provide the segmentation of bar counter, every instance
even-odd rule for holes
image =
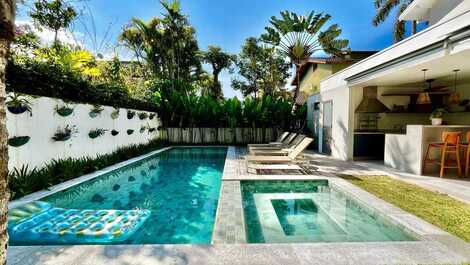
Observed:
[[[422,171],[422,166],[424,157],[428,144],[434,142],[442,142],[441,136],[443,131],[458,131],[462,132],[462,141],[465,141],[465,136],[468,130],[470,132],[470,126],[466,125],[442,125],[438,126],[428,125],[407,125],[405,134],[385,134],[385,143],[384,164],[393,168],[410,173],[421,175]],[[429,165],[426,170],[426,173],[436,172],[438,166],[433,166]],[[432,152],[432,156],[438,156],[438,151],[436,150]]]

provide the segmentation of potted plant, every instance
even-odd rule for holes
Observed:
[[[97,104],[95,104],[89,113],[89,116],[92,118],[94,118],[101,114],[101,113],[104,109],[101,105]]]
[[[100,129],[95,129],[90,131],[88,135],[91,139],[94,139],[103,135],[104,135],[104,134],[106,130],[104,129],[98,128]]]
[[[151,113],[150,115],[149,113],[149,119],[151,120],[155,117],[155,113]]]
[[[128,136],[129,135],[131,135],[134,131],[135,130],[129,129],[127,131]]]
[[[30,137],[28,136],[16,136],[8,139],[8,145],[12,146],[13,147],[18,147],[23,145],[27,143],[30,139]]]
[[[130,119],[132,119],[135,115],[135,111],[128,110],[127,114],[127,118]]]
[[[57,105],[56,104],[55,110],[60,116],[65,117],[71,115],[73,112],[75,110],[68,105],[66,104],[60,107]]]
[[[441,125],[442,123],[442,118],[445,112],[446,113],[448,112],[445,109],[441,108],[437,108],[431,113],[430,118],[432,125]]]
[[[74,134],[78,133],[78,129],[77,131],[75,124],[74,126],[67,125],[64,129],[59,128],[52,138],[55,141],[66,141],[70,139]]]
[[[15,114],[19,114],[23,113],[27,111],[28,111],[32,117],[32,114],[31,103],[24,97],[17,93],[13,93],[8,96],[8,100],[6,103],[7,108],[11,113]]]
[[[114,111],[110,114],[112,115],[110,115],[113,120],[118,118],[120,114],[120,109],[118,108],[114,108]]]
[[[111,135],[114,136],[118,135],[119,133],[119,131],[113,129],[111,132]]]
[[[142,120],[146,119],[148,116],[149,115],[145,112],[142,112],[138,114],[139,119]]]
[[[146,126],[141,126],[140,130],[140,134],[141,133],[145,132],[146,128]]]

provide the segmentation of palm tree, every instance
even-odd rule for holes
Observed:
[[[6,96],[6,91],[5,72],[10,44],[14,37],[15,31],[14,23],[15,15],[15,0],[2,0],[0,3],[0,80],[0,264],[6,264],[6,252],[8,243],[7,224],[7,216],[9,196],[8,185],[8,146],[7,144],[8,134],[6,126],[6,108],[5,104]]]
[[[337,24],[330,25],[326,30],[322,31],[323,26],[330,20],[331,16],[327,14],[311,12],[305,16],[300,16],[295,13],[287,11],[283,11],[279,19],[273,16],[270,21],[271,26],[266,28],[266,33],[261,36],[262,40],[277,47],[282,54],[290,59],[291,63],[296,67],[297,84],[294,95],[294,102],[296,102],[299,92],[300,86],[299,73],[301,68],[314,53],[321,51],[338,56],[343,56],[348,45],[348,40],[338,39],[342,31]]]
[[[213,98],[223,98],[222,88],[219,79],[219,75],[222,70],[230,67],[235,60],[234,56],[223,51],[220,47],[216,46],[210,46],[208,47],[208,51],[203,52],[203,60],[212,66],[213,83],[212,84],[210,94]]]
[[[406,30],[405,26],[405,21],[400,21],[399,17],[403,12],[411,3],[414,0],[374,0],[374,5],[376,10],[376,14],[374,17],[372,22],[375,27],[383,23],[394,9],[398,8],[394,24],[394,38],[395,42],[401,41],[405,36]],[[412,21],[412,34],[415,34],[417,31],[417,25],[416,21]]]

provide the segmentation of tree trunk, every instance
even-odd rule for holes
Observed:
[[[5,104],[6,98],[6,87],[5,72],[10,44],[14,36],[15,30],[14,31],[15,0],[1,0],[0,3],[0,80],[0,264],[6,264],[6,259],[8,242],[7,225],[7,216],[9,196],[8,185],[8,146],[7,144],[8,134],[6,126],[6,108]]]
[[[301,65],[297,65],[296,63],[296,74],[297,84],[294,92],[293,103],[294,103],[293,106],[294,110],[296,109],[297,105],[297,98],[300,92],[300,71]]]

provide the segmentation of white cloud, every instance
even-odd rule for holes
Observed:
[[[28,26],[35,34],[39,36],[41,43],[46,44],[52,44],[54,40],[54,32],[48,29],[43,28],[45,29],[40,30],[34,26],[33,22],[31,21],[21,20],[17,20],[15,23],[17,27],[26,26]],[[83,46],[82,44],[77,41],[73,34],[65,30],[60,30],[57,35],[59,42],[75,45]],[[73,33],[76,35],[81,35],[81,33]]]

